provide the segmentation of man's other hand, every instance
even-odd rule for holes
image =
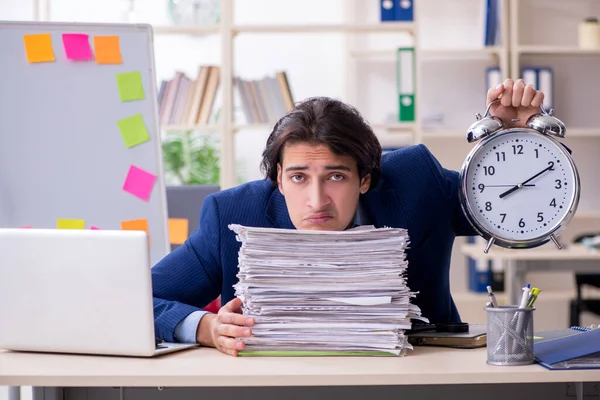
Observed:
[[[490,110],[491,115],[498,117],[505,123],[507,127],[524,127],[529,117],[537,113],[541,112],[540,106],[544,98],[544,93],[537,90],[530,84],[526,85],[522,79],[515,80],[507,79],[495,88],[488,89],[486,105],[500,97],[500,101],[494,104]]]
[[[215,347],[220,351],[233,356],[237,356],[239,351],[244,350],[245,344],[240,338],[251,336],[252,332],[250,327],[254,325],[254,319],[242,315],[242,302],[239,298],[235,298],[221,308],[217,314],[207,314],[202,318],[198,328],[197,337],[198,344]]]

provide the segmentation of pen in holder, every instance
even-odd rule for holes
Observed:
[[[485,307],[487,318],[487,363],[491,365],[501,365],[505,366],[530,364],[534,362],[533,343],[533,311],[536,309],[532,307],[526,308],[521,308],[513,306]]]

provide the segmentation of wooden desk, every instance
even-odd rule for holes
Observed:
[[[526,285],[526,272],[537,271],[554,272],[563,271],[587,273],[600,273],[600,251],[592,250],[582,245],[571,245],[559,250],[551,243],[538,248],[528,249],[509,249],[493,246],[488,253],[484,253],[485,244],[470,244],[461,246],[461,250],[464,255],[481,261],[490,260],[498,260],[504,262],[506,273],[505,277],[507,297],[514,304],[518,304],[522,294],[521,288]],[[559,261],[561,263],[551,264],[547,262]],[[592,261],[599,261],[597,264]],[[573,261],[567,263],[563,261]]]
[[[463,350],[428,347],[418,347],[403,357],[240,357],[236,358],[218,353],[215,349],[198,348],[150,359],[102,356],[64,355],[7,352],[0,350],[0,385],[18,386],[73,387],[248,387],[353,386],[398,386],[411,385],[424,386],[462,385],[467,389],[474,384],[508,384],[564,382],[600,382],[600,370],[550,371],[536,364],[510,367],[490,366],[486,364],[486,349]]]

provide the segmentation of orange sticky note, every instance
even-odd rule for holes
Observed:
[[[34,34],[24,35],[24,42],[27,58],[30,63],[49,62],[55,61],[55,57],[52,46],[51,34],[47,33],[48,34]]]
[[[97,64],[122,64],[122,57],[120,49],[120,42],[118,36],[94,36],[93,40],[94,46],[95,55]]]
[[[168,221],[170,244],[177,244],[179,245],[184,243],[188,236],[189,222],[187,219],[175,218],[169,218]]]
[[[121,229],[124,230],[134,230],[145,231],[148,236],[149,242],[150,244],[150,237],[148,225],[148,222],[146,218],[142,218],[140,219],[130,220],[126,220],[121,222]]]
[[[57,222],[57,228],[60,229],[85,229],[85,220],[81,219],[58,219]]]

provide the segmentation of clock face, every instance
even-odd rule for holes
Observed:
[[[471,216],[480,227],[495,237],[511,241],[527,241],[547,236],[557,229],[561,223],[577,204],[579,179],[573,163],[567,153],[555,140],[534,131],[516,129],[497,134],[484,142],[472,155],[463,183],[463,193],[466,197]]]

